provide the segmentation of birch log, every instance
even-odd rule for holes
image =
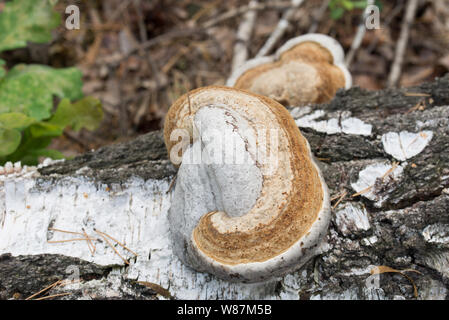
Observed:
[[[417,299],[448,299],[449,278],[449,75],[416,88],[367,91],[356,88],[339,92],[330,103],[290,109],[291,114],[311,145],[312,151],[321,162],[322,170],[334,200],[332,219],[323,253],[310,261],[299,271],[266,283],[248,285],[225,282],[210,275],[196,272],[183,265],[173,254],[168,234],[167,211],[170,205],[170,186],[177,170],[169,163],[161,132],[149,133],[129,142],[104,147],[67,161],[54,162],[36,169],[1,170],[0,185],[0,297],[4,299],[28,297],[59,279],[80,278],[81,282],[53,288],[50,293],[69,292],[60,299],[120,298],[143,299],[167,298],[190,299],[415,299],[413,285],[417,285]],[[94,230],[106,233],[136,253],[137,257],[110,239],[114,249]],[[53,242],[87,236],[100,240],[92,240],[96,250],[93,254],[86,241]],[[397,270],[413,269],[418,272],[403,271],[413,282],[398,273],[370,274],[389,270],[385,266]],[[82,235],[65,233],[56,230],[78,232]]]

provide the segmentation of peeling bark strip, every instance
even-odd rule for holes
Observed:
[[[138,298],[167,297],[199,299],[259,298],[268,299],[414,299],[414,285],[399,273],[376,273],[373,268],[382,266],[399,270],[414,269],[421,273],[407,273],[416,285],[419,299],[449,299],[449,76],[415,88],[370,92],[355,88],[347,91],[340,91],[331,103],[290,110],[310,143],[313,153],[319,158],[335,207],[324,253],[306,264],[301,270],[268,283],[247,285],[230,283],[191,270],[180,263],[172,253],[166,216],[170,203],[169,185],[177,171],[169,163],[160,132],[150,133],[129,142],[106,147],[65,162],[58,162],[36,170],[0,175],[0,254],[11,254],[0,256],[0,298],[26,297],[67,276],[64,270],[71,265],[79,268],[82,281],[76,289],[69,286],[50,294],[71,293],[57,298],[72,299],[99,297],[120,298]],[[115,249],[131,263],[128,267],[107,243],[98,241],[93,255],[85,241],[53,243],[47,241],[69,239],[75,235],[54,232],[51,228],[87,233],[91,238],[94,228],[110,235],[137,253],[137,257],[117,245]],[[136,282],[152,284],[146,287]],[[155,291],[151,287],[162,288]]]

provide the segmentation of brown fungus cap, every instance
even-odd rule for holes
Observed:
[[[307,34],[290,40],[272,56],[252,59],[236,70],[228,80],[226,85],[267,96],[286,106],[299,106],[311,103],[323,103],[331,100],[339,88],[349,88],[352,82],[351,77],[343,62],[344,55],[343,50],[337,41],[325,35],[319,34]]]
[[[168,218],[175,252],[182,261],[198,271],[205,271],[231,281],[258,282],[295,270],[315,254],[327,230],[330,215],[328,191],[319,169],[314,160],[307,141],[302,135],[287,110],[277,102],[269,98],[245,91],[226,87],[211,86],[194,90],[178,99],[171,107],[165,120],[164,137],[171,161],[180,166]],[[217,155],[225,159],[234,159],[230,162],[221,161]],[[234,160],[240,156],[247,161],[240,162]],[[231,151],[234,157],[227,158]]]

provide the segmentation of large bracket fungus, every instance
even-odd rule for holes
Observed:
[[[197,89],[179,98],[171,107],[165,120],[164,139],[172,161],[179,169],[169,211],[169,219],[174,251],[183,262],[197,270],[211,273],[228,281],[257,282],[280,276],[297,269],[319,251],[322,240],[327,231],[330,218],[330,206],[327,188],[307,141],[302,135],[287,110],[280,104],[269,98],[245,91],[226,87],[211,86]]]
[[[249,91],[269,97],[287,106],[299,106],[312,103],[323,103],[331,100],[339,88],[350,88],[352,84],[352,78],[344,63],[344,52],[341,46],[335,39],[323,34],[307,34],[289,40],[271,56],[255,58],[247,61],[231,75],[226,84],[228,86]]]

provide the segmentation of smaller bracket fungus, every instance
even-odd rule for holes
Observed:
[[[344,52],[341,46],[335,39],[323,34],[308,34],[288,40],[273,56],[261,57],[249,60],[234,72],[225,85],[249,91],[269,97],[286,106],[299,106],[311,103],[323,103],[331,100],[339,88],[349,89],[352,84],[352,78],[344,63]]]
[[[171,160],[179,169],[168,215],[171,237],[175,254],[186,264],[198,271],[210,273],[229,281],[250,283],[264,281],[296,270],[320,250],[320,244],[327,231],[330,218],[330,202],[326,184],[310,150],[307,140],[303,137],[289,113],[282,105],[269,98],[234,88],[211,86],[194,90],[178,99],[170,108],[165,120],[164,137]]]

